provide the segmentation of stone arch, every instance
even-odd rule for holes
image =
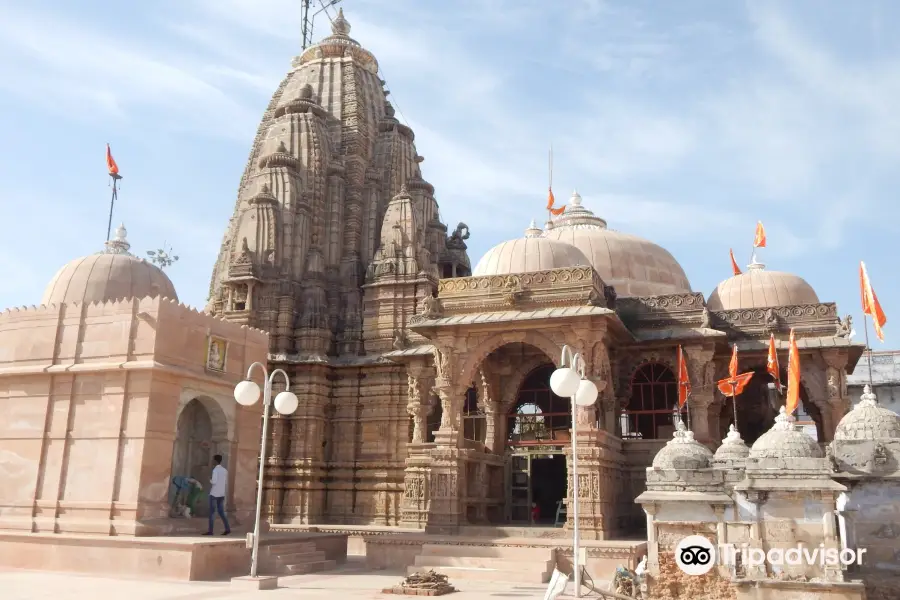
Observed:
[[[555,362],[562,351],[562,347],[544,334],[534,331],[530,331],[522,333],[498,333],[488,338],[466,354],[466,359],[458,372],[460,377],[459,383],[469,386],[474,379],[476,370],[492,352],[506,345],[514,343],[523,343],[534,347],[545,353],[551,362]]]
[[[206,394],[185,390],[181,395],[176,413],[171,466],[171,477],[182,476],[194,478],[202,484],[204,491],[208,492],[210,476],[213,466],[213,457],[217,454],[223,455],[223,464],[228,468],[232,445],[234,440],[234,416],[233,406],[231,419],[226,411],[227,404]],[[209,510],[204,500],[199,500],[194,507],[194,516],[205,516]],[[169,500],[171,504],[174,499],[175,493],[174,485],[169,485]]]

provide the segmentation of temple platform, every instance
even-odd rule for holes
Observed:
[[[428,533],[423,530],[375,526],[331,525],[304,526],[300,525],[271,525],[273,531],[342,533],[348,536],[348,554],[365,555],[368,568],[411,572],[431,570],[448,575],[452,581],[460,579],[539,583],[547,582],[555,567],[563,571],[571,571],[572,553],[572,532],[559,527],[462,527],[458,535],[441,535]],[[646,552],[646,540],[585,540],[580,543],[587,572],[596,580],[609,580],[619,565],[634,570]]]
[[[249,573],[251,550],[247,547],[245,534],[235,532],[228,537],[198,535],[195,528],[193,533],[148,537],[109,536],[41,533],[0,533],[0,568],[35,569],[98,575],[111,575],[166,580],[199,581],[222,581]],[[305,532],[288,533],[272,532],[261,535],[260,543],[260,574],[285,575],[327,571],[347,561],[347,536],[342,534]]]

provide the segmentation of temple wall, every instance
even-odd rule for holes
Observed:
[[[895,574],[900,572],[900,495],[900,482],[895,479],[885,479],[851,482],[847,482],[849,500],[846,510],[848,543],[849,547],[864,548],[868,551],[862,565],[862,571],[878,571]]]
[[[252,513],[259,425],[259,407],[244,409],[235,404],[230,392],[250,360],[266,360],[267,335],[222,321],[165,300],[145,299],[90,305],[45,306],[0,313],[0,480],[0,530],[131,535],[140,534],[152,520],[167,518],[172,458],[178,415],[186,403],[197,397],[217,414],[230,456],[233,504],[238,516]],[[224,343],[226,362],[224,371],[205,369],[208,335]]]

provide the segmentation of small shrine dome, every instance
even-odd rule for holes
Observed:
[[[758,438],[751,448],[749,454],[749,459],[764,459],[768,458],[783,459],[808,458],[823,458],[824,454],[819,444],[808,435],[794,426],[795,419],[786,413],[783,405],[775,419],[775,423],[771,429]]]
[[[737,461],[746,459],[750,453],[750,449],[746,445],[733,424],[729,426],[729,431],[722,443],[716,451],[714,457],[714,461]]]
[[[479,261],[473,271],[473,276],[507,275],[555,269],[565,267],[590,266],[590,262],[580,250],[566,243],[541,237],[541,231],[532,223],[525,233],[525,237],[501,243],[489,250]]]
[[[878,404],[875,394],[871,392],[871,388],[867,383],[864,387],[864,392],[859,403],[843,417],[837,426],[834,437],[834,441],[854,441],[895,440],[900,439],[900,415]]]
[[[124,226],[120,225],[115,232],[115,237],[106,243],[106,249],[102,252],[73,260],[60,269],[46,287],[41,301],[42,305],[75,303],[79,304],[100,303],[127,298],[162,297],[177,301],[177,295],[173,284],[166,274],[154,264],[130,254]]]
[[[657,453],[652,462],[652,468],[659,469],[693,470],[710,468],[713,457],[713,453],[705,446],[696,441],[692,431],[687,430],[682,421],[679,418],[676,422],[676,428],[673,438]]]
[[[747,272],[732,277],[720,283],[710,295],[707,302],[708,309],[712,311],[757,309],[785,306],[819,304],[819,299],[814,289],[803,279],[796,275],[784,272],[766,270],[763,264],[755,262],[748,266]]]
[[[688,294],[692,291],[685,272],[672,254],[660,246],[639,236],[608,229],[607,222],[582,205],[582,197],[575,191],[560,216],[548,223],[543,234],[545,238],[564,242],[578,248],[588,259],[603,281],[614,288],[619,297],[633,297],[672,294]]]

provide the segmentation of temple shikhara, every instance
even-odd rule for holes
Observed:
[[[212,272],[208,304],[202,313],[178,304],[175,290],[164,271],[129,255],[123,227],[102,253],[67,264],[52,281],[40,306],[0,314],[0,560],[13,564],[23,547],[50,546],[53,537],[28,542],[37,533],[162,537],[184,531],[185,516],[172,513],[172,476],[208,481],[212,454],[223,454],[233,480],[228,506],[239,522],[252,522],[260,412],[236,405],[230,391],[255,359],[285,371],[301,404],[292,416],[272,416],[265,462],[264,515],[273,530],[314,540],[322,569],[340,559],[338,547],[363,548],[372,567],[432,568],[463,579],[479,568],[493,576],[543,580],[572,563],[572,403],[550,391],[549,381],[565,345],[579,354],[600,395],[595,405],[576,409],[580,527],[588,570],[597,580],[611,579],[616,566],[645,569],[644,598],[676,598],[701,582],[711,598],[780,598],[788,589],[820,594],[809,598],[853,599],[900,568],[900,416],[881,406],[869,388],[852,408],[846,381],[865,350],[849,322],[802,277],[770,268],[754,258],[713,290],[697,291],[671,251],[610,224],[576,193],[542,226],[524,223],[521,237],[500,242],[479,258],[467,255],[468,226],[441,222],[437,196],[411,129],[397,119],[374,56],[350,36],[351,26],[340,11],[328,36],[296,57],[263,115]],[[678,571],[673,553],[686,535],[763,550],[796,546],[868,549],[861,565],[724,565],[698,577]],[[733,400],[727,393],[733,358],[749,379]],[[691,390],[686,405],[679,407],[679,355]],[[783,409],[789,380],[798,399],[797,411]],[[788,373],[792,339],[798,377]]]

